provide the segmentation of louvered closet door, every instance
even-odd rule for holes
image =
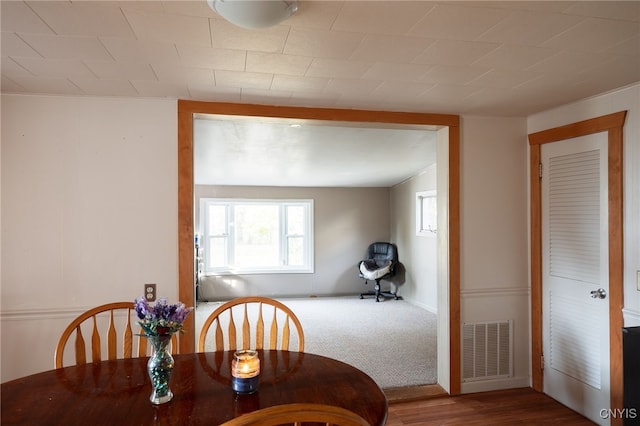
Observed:
[[[543,307],[544,392],[599,424],[609,425],[609,419],[602,419],[601,410],[609,408],[609,342],[608,331],[609,317],[608,298],[607,141],[606,132],[583,137],[542,145],[542,183]]]

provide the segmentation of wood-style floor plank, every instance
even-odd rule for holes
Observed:
[[[390,402],[388,415],[387,426],[402,426],[463,425],[467,426],[554,425],[572,426],[595,425],[591,421],[549,397],[530,388],[504,390],[462,395],[452,397],[444,396],[406,402]]]

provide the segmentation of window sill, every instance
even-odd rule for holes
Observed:
[[[244,275],[257,275],[262,274],[266,275],[281,274],[313,274],[315,270],[306,268],[304,269],[280,269],[276,270],[272,269],[241,269],[225,270],[204,272],[204,277],[215,276],[221,276]]]

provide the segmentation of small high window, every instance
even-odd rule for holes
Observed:
[[[435,236],[437,232],[437,204],[436,191],[424,191],[416,193],[416,235],[421,236]]]

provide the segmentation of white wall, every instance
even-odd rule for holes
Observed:
[[[470,323],[513,320],[513,378],[462,383],[462,393],[529,385],[530,344],[529,331],[529,309],[527,231],[527,193],[526,120],[522,118],[497,118],[463,117],[461,131],[461,323]]]
[[[2,240],[1,267],[1,381],[53,368],[53,355],[58,338],[65,327],[78,314],[91,306],[114,301],[131,300],[143,294],[143,283],[157,283],[159,295],[175,300],[177,295],[177,104],[175,100],[143,100],[108,98],[2,95],[1,164]]]
[[[130,300],[141,294],[144,282],[157,282],[160,294],[174,300],[177,296],[177,107],[175,101],[2,95],[1,164],[2,241],[1,262],[1,382],[53,367],[53,349],[62,330],[77,313],[93,305],[114,300]],[[640,292],[636,291],[635,271],[640,269],[640,87],[636,86],[522,119],[462,117],[461,149],[461,320],[467,322],[514,319],[515,331],[514,379],[463,386],[463,392],[493,388],[527,386],[530,354],[528,330],[529,323],[527,229],[527,133],[626,109],[630,110],[625,127],[625,293],[625,325],[640,325]],[[336,230],[345,229],[347,222],[336,224]]]
[[[398,247],[399,259],[404,267],[404,282],[399,286],[398,294],[408,301],[432,312],[437,313],[438,266],[437,243],[436,235],[416,236],[416,192],[436,190],[437,178],[436,180],[437,167],[433,165],[420,174],[392,188],[391,193],[391,239]]]
[[[293,296],[330,296],[359,293],[370,290],[358,276],[357,264],[363,257],[369,244],[376,241],[388,241],[390,232],[389,215],[389,188],[338,188],[205,186],[199,185],[195,187],[196,206],[198,210],[200,197],[314,199],[314,243],[315,271],[311,274],[250,274],[238,276],[223,276],[206,278],[201,285],[201,300],[225,300],[238,296],[261,295],[274,297]]]
[[[528,133],[531,133],[596,117],[625,110],[628,111],[623,131],[624,157],[624,186],[623,190],[624,204],[623,212],[624,218],[623,228],[624,232],[624,308],[623,313],[625,326],[640,326],[640,292],[637,287],[636,278],[636,272],[640,270],[640,83],[628,87],[538,114],[528,117]]]

